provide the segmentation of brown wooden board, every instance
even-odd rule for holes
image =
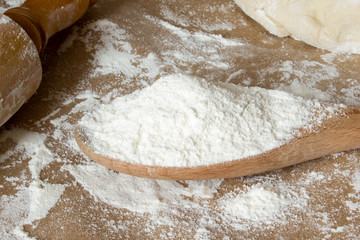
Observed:
[[[360,195],[359,190],[360,150],[336,154],[264,174],[223,180],[219,182],[165,181],[146,182],[148,189],[142,188],[143,179],[123,177],[127,181],[120,182],[121,175],[99,168],[80,151],[75,142],[74,130],[79,119],[86,113],[99,106],[91,104],[127,94],[147,86],[160,77],[171,73],[180,72],[218,81],[226,81],[247,86],[257,86],[270,89],[296,90],[301,87],[321,91],[322,100],[360,106],[360,55],[336,54],[315,48],[290,38],[281,39],[269,34],[258,24],[248,17],[230,0],[199,1],[135,0],[100,0],[78,23],[51,38],[46,49],[41,55],[43,67],[43,78],[37,93],[0,129],[0,196],[0,219],[3,230],[10,239],[15,239],[14,229],[37,239],[357,239],[360,232]],[[242,217],[240,209],[231,215],[224,204],[224,200],[244,196],[253,190],[261,187],[286,198],[291,205],[278,205],[272,215],[261,215],[259,219]],[[31,189],[46,190],[48,186],[61,186],[64,190],[58,200],[42,215],[35,209],[43,209],[48,196],[43,195],[44,201],[33,199],[33,203],[41,202],[41,206],[30,205]],[[140,205],[142,193],[145,199],[152,193],[162,207],[158,215],[142,210],[146,207],[151,209],[154,199],[146,199]],[[104,63],[96,60],[119,53],[118,62],[105,68]],[[109,198],[101,198],[95,192],[103,189]],[[88,185],[101,183],[96,191]],[[88,182],[87,173],[93,174],[93,182]],[[26,222],[27,216],[37,216],[35,220]],[[0,1],[2,8],[8,7],[5,1]],[[37,173],[32,167],[38,162]]]

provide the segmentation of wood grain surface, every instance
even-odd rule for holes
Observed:
[[[84,16],[71,27],[52,36],[40,56],[43,69],[42,81],[36,92],[0,130],[0,234],[10,234],[10,239],[15,239],[14,230],[22,230],[26,236],[40,239],[207,239],[357,239],[360,233],[359,190],[355,183],[360,171],[360,153],[358,149],[331,155],[269,172],[249,176],[215,180],[191,181],[154,180],[134,177],[108,170],[90,159],[79,149],[75,141],[74,131],[79,120],[102,103],[143,88],[165,75],[180,72],[211,80],[226,81],[245,86],[252,86],[289,91],[307,87],[310,98],[320,96],[323,102],[342,103],[351,106],[360,107],[360,55],[336,54],[314,48],[291,38],[278,38],[268,33],[259,25],[248,17],[230,0],[182,0],[101,0],[87,11]],[[269,205],[276,213],[263,220],[241,218],[241,211],[234,211],[239,216],[232,218],[226,210],[226,199],[238,200],[259,188],[267,190],[275,189],[271,196],[283,196],[291,199],[290,204],[278,206]],[[48,186],[65,189],[54,202],[45,202]],[[334,151],[341,149],[346,137],[332,139],[322,136],[322,140],[339,144]],[[39,213],[44,206],[50,207],[40,218],[25,221],[29,215]],[[161,211],[156,214],[143,209],[157,203],[161,206]],[[97,60],[116,55],[112,64],[106,65]],[[10,0],[0,0],[1,9],[10,8]],[[42,198],[29,190],[36,187]],[[41,146],[42,151],[32,151],[36,146]],[[350,136],[357,138],[358,128]],[[154,197],[144,201],[149,192]]]

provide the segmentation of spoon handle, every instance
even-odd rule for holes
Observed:
[[[83,16],[87,9],[99,0],[27,0],[20,6],[7,10],[4,14],[11,18],[23,28],[34,42],[39,52],[44,48],[49,38],[54,34],[70,26]]]

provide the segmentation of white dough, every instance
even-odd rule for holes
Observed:
[[[296,39],[316,47],[336,52],[360,53],[360,0],[234,0],[238,4],[245,13],[259,23],[272,34],[282,37],[291,36]]]

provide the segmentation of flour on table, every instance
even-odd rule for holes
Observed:
[[[187,27],[193,25],[200,27],[205,30],[209,31],[224,30],[231,30],[237,27],[238,19],[225,18],[228,14],[234,11],[234,3],[228,4],[230,3],[225,3],[220,6],[214,6],[210,4],[207,5],[205,10],[208,15],[215,15],[216,17],[214,21],[207,19],[206,16],[199,16],[197,15],[194,22],[194,16],[197,14],[196,10],[192,9],[184,14],[183,12],[175,11],[167,6],[168,1],[164,1],[165,5],[161,6],[161,13],[163,17],[168,21],[175,22],[179,25],[183,27]],[[246,22],[240,22],[244,24]]]
[[[338,89],[334,88],[333,81],[341,76],[340,70],[336,62],[351,60],[352,56],[344,55],[333,53],[322,54],[321,56],[324,62],[314,61],[309,59],[297,61],[291,60],[276,62],[258,72],[260,80],[259,82],[267,83],[271,82],[271,88],[288,92],[297,96],[309,99],[316,99],[331,103],[338,103],[340,102],[350,106],[359,106],[360,102],[360,88],[359,81],[356,77],[342,80],[344,83],[344,87],[340,89],[340,95]],[[243,70],[241,69],[230,75],[230,80],[241,77]],[[247,83],[247,78],[241,81],[245,86]]]
[[[163,77],[149,87],[126,96],[120,97],[109,103],[101,105],[98,110],[84,117],[80,122],[81,129],[88,136],[89,144],[96,152],[109,157],[123,161],[147,165],[170,166],[193,166],[206,165],[243,158],[259,154],[282,145],[294,137],[297,128],[304,127],[323,113],[315,114],[315,110],[321,109],[321,104],[315,100],[307,100],[284,92],[253,87],[243,87],[229,83],[210,83],[203,79],[185,75],[178,74]]]
[[[150,53],[145,57],[139,55],[133,52],[134,50],[128,40],[131,36],[123,29],[119,28],[117,24],[105,19],[101,19],[90,23],[80,30],[80,29],[75,28],[73,33],[62,45],[59,50],[60,53],[71,47],[76,38],[84,42],[89,42],[94,35],[100,32],[101,34],[101,38],[97,44],[87,44],[87,51],[92,52],[93,58],[92,63],[94,66],[92,76],[101,75],[112,74],[124,76],[126,78],[138,78],[145,74],[153,78],[159,74],[158,63],[158,59],[154,54]]]
[[[214,17],[219,17],[215,22],[209,21],[208,15],[191,19],[186,11],[171,8],[172,1],[162,0],[168,7],[159,9],[160,17],[139,14],[138,9],[129,9],[129,14],[137,13],[140,21],[121,24],[115,22],[124,16],[81,22],[75,26],[58,52],[57,60],[71,61],[66,54],[72,52],[79,54],[89,53],[91,58],[88,63],[93,71],[88,72],[69,93],[61,87],[52,89],[40,100],[45,109],[35,118],[33,123],[21,123],[1,129],[0,169],[6,176],[0,185],[0,191],[16,192],[11,195],[0,195],[0,238],[5,240],[41,238],[41,228],[68,232],[79,226],[86,232],[81,232],[89,239],[99,239],[93,234],[103,230],[101,238],[116,239],[121,236],[125,239],[137,238],[130,234],[135,232],[146,239],[172,239],[177,238],[202,239],[228,239],[234,234],[247,239],[269,239],[268,233],[272,232],[275,238],[284,238],[283,232],[297,233],[296,227],[305,223],[313,227],[311,234],[326,239],[339,238],[356,239],[359,231],[360,196],[358,192],[359,174],[359,157],[356,151],[338,154],[327,159],[322,159],[298,166],[261,175],[232,179],[219,179],[208,181],[162,181],[138,178],[117,173],[87,159],[76,145],[73,132],[80,117],[128,91],[124,90],[146,87],[164,74],[177,73],[193,74],[207,79],[234,80],[250,86],[272,81],[266,73],[280,71],[282,78],[279,84],[277,77],[270,87],[305,97],[318,98],[320,93],[317,89],[342,70],[331,62],[343,59],[345,55],[323,54],[325,64],[321,66],[314,62],[303,62],[307,57],[287,62],[273,62],[270,70],[265,68],[252,78],[241,78],[248,75],[249,69],[240,64],[234,64],[234,59],[240,56],[250,63],[257,54],[264,56],[272,50],[260,49],[242,39],[226,38],[223,32],[247,23],[244,18],[220,17],[216,14],[230,15],[236,8],[232,1],[215,1],[210,4],[200,4]],[[338,92],[330,84],[322,89],[325,98],[335,102],[359,104],[359,89],[358,78],[346,79],[346,88]],[[145,38],[142,33],[135,31],[137,24],[146,24],[164,34],[155,35],[157,47],[167,50],[155,52],[152,47],[131,45],[132,40]],[[101,91],[115,86],[103,83],[101,90],[92,88],[89,80],[109,74],[116,75],[124,84],[105,94]],[[55,73],[67,79],[76,66],[68,63],[68,73],[59,68]],[[80,216],[69,217],[70,208],[83,210]],[[100,1],[93,9],[99,9],[116,1]],[[337,202],[336,207],[326,209],[324,205],[329,199]],[[88,225],[82,222],[85,216],[98,220]],[[346,218],[344,225],[339,226],[339,212]],[[20,173],[12,172],[20,164],[25,164]],[[296,86],[303,86],[304,95],[299,91],[293,93]],[[75,226],[60,225],[74,220]],[[9,6],[18,1],[2,1]],[[195,31],[189,31],[186,26],[196,26]],[[54,80],[46,75],[46,85]],[[189,14],[197,14],[197,9],[190,9]],[[54,99],[61,102],[58,107],[53,104]],[[143,49],[151,49],[144,54],[140,54]],[[311,66],[320,66],[319,72]],[[349,194],[350,187],[356,191]],[[142,66],[142,71],[133,65]],[[324,166],[332,168],[323,171]]]
[[[224,218],[234,219],[234,218],[245,221],[250,221],[256,224],[256,222],[271,222],[275,217],[279,220],[283,217],[277,214],[283,214],[282,209],[299,208],[306,207],[308,203],[307,202],[308,196],[303,193],[301,195],[294,190],[293,187],[279,180],[276,184],[270,183],[272,182],[257,183],[245,190],[236,193],[232,192],[228,194],[219,200],[221,208],[220,210],[224,212]]]
[[[23,225],[30,224],[36,220],[43,218],[47,215],[50,209],[58,202],[66,187],[64,184],[53,184],[45,182],[40,179],[40,173],[50,163],[55,160],[55,156],[53,154],[46,146],[46,136],[47,135],[20,129],[13,129],[10,131],[2,131],[0,137],[0,142],[11,141],[16,142],[16,147],[0,155],[0,162],[3,162],[7,159],[17,154],[21,153],[25,156],[13,164],[19,164],[29,158],[28,163],[28,167],[31,175],[28,187],[20,186],[17,193],[13,196],[2,196],[0,200],[0,206],[6,207],[5,211],[0,213],[0,221],[9,221],[17,225],[15,233],[10,229],[6,229],[6,233],[0,232],[0,235],[5,239],[14,239],[14,235],[24,234],[23,229]],[[8,179],[8,181],[15,181],[22,180],[26,182],[24,174],[21,178]],[[13,209],[9,215],[10,208]]]
[[[118,208],[124,208],[130,211],[143,214],[147,213],[151,215],[154,221],[158,221],[159,214],[165,212],[174,211],[181,206],[184,208],[192,208],[196,207],[201,208],[201,205],[197,202],[186,199],[192,197],[198,200],[201,199],[208,199],[213,197],[223,180],[188,181],[186,186],[181,185],[178,181],[174,181],[154,180],[135,177],[117,173],[110,171],[104,167],[93,162],[87,166],[76,166],[66,165],[63,169],[69,171],[84,187],[88,191],[99,200]],[[107,193],[112,192],[112,194]]]
[[[5,11],[9,8],[15,7],[19,6],[25,2],[25,0],[5,0],[4,3],[6,3],[7,7],[4,7],[0,6],[0,13],[6,12]]]
[[[360,201],[356,201],[360,198],[360,171],[358,168],[353,174],[350,179],[350,183],[355,191],[355,193],[353,194],[349,194],[352,199],[353,197],[353,200],[350,200],[346,201],[346,204],[349,209],[353,211],[360,210]]]

